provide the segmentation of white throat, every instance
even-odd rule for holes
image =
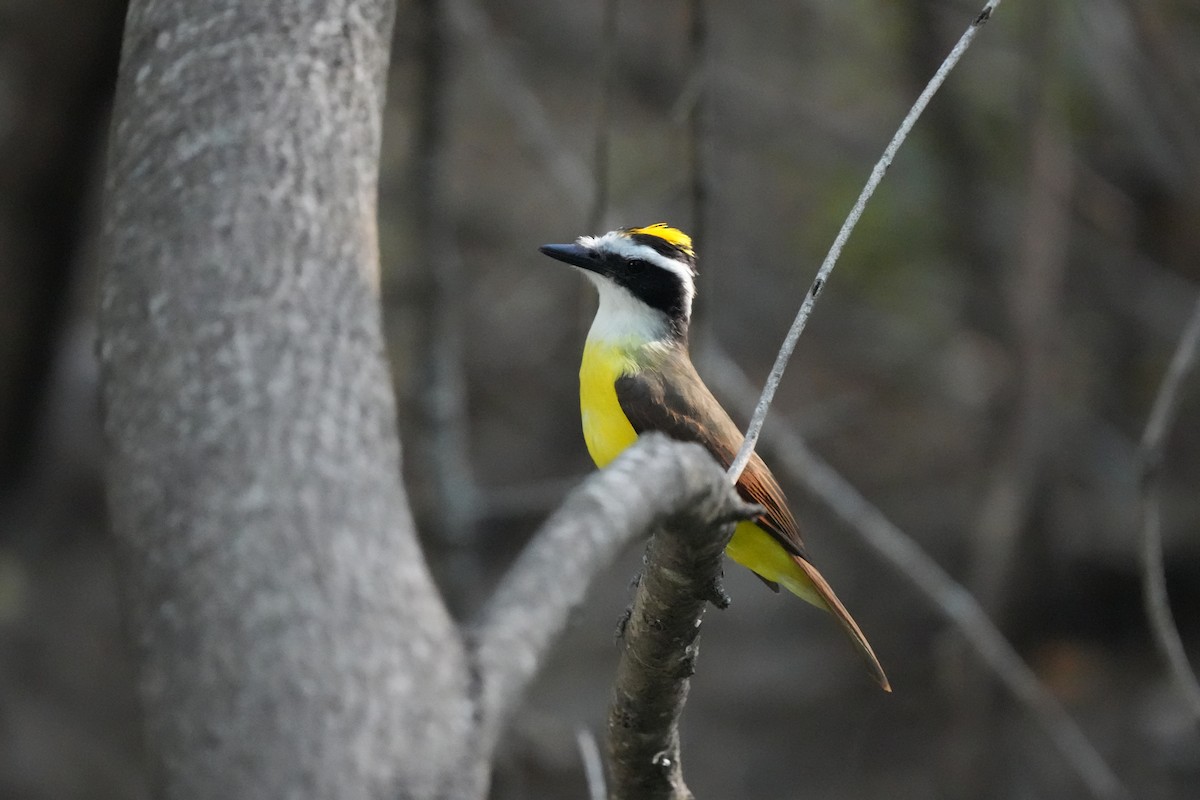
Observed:
[[[670,323],[666,314],[645,304],[627,290],[598,275],[587,273],[588,277],[597,288],[599,296],[599,305],[587,337],[588,341],[617,343],[625,342],[648,343],[668,339],[670,332]]]

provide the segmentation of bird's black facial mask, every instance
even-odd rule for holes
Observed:
[[[686,290],[678,276],[655,264],[643,260],[614,257],[614,262],[605,273],[609,278],[649,306],[663,312],[674,323],[686,323],[689,312]]]
[[[577,244],[553,244],[541,246],[539,251],[555,259],[606,278],[616,285],[625,289],[648,306],[664,313],[672,323],[672,327],[679,333],[685,332],[689,314],[687,291],[677,275],[649,261],[628,258],[612,253],[595,251]]]

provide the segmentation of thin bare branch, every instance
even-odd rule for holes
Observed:
[[[576,730],[576,739],[587,783],[589,800],[606,800],[607,792],[602,759],[596,738],[589,728],[581,727]]]
[[[657,434],[644,435],[609,467],[589,477],[544,524],[502,581],[467,634],[472,645],[475,668],[480,680],[478,706],[485,747],[493,746],[500,727],[582,600],[600,565],[609,563],[632,539],[647,534],[668,516],[683,514],[693,520],[708,512],[710,523],[727,520],[742,504],[711,457],[700,446],[679,443]],[[704,579],[688,576],[689,586]]]
[[[731,481],[736,482],[741,475],[753,452],[776,390],[817,298],[825,284],[849,236],[858,222],[868,201],[875,191],[902,144],[929,102],[974,39],[982,25],[988,21],[1002,0],[989,0],[958,41],[911,108],[873,169],[867,182],[842,226],[821,266],[781,347],[750,421],[743,444],[727,471]]]
[[[982,660],[1026,711],[1036,720],[1094,797],[1111,799],[1131,796],[1073,719],[992,622],[975,598],[922,550],[918,544],[883,515],[847,481],[811,450],[787,420],[777,416],[769,439],[775,468],[806,488],[847,524],[870,549],[898,570],[937,611],[956,626]],[[734,408],[746,412],[754,402],[753,386],[733,361],[714,344],[701,359],[710,385]]]
[[[1176,413],[1180,393],[1185,377],[1194,368],[1200,348],[1200,300],[1196,305],[1181,337],[1154,402],[1140,445],[1142,529],[1141,533],[1144,600],[1156,642],[1191,713],[1200,723],[1200,684],[1189,662],[1169,605],[1164,570],[1161,523],[1161,478],[1165,439]]]

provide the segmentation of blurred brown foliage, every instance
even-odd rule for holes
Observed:
[[[1182,0],[1097,0],[1024,4],[1009,1],[984,32],[902,150],[835,272],[775,403],[829,460],[974,592],[1139,798],[1184,797],[1200,778],[1200,743],[1149,639],[1137,577],[1137,440],[1170,353],[1200,289],[1200,7]],[[450,3],[483,11],[483,36],[451,12],[431,53],[422,4],[400,3],[382,166],[380,221],[385,305],[411,491],[435,568],[458,609],[469,611],[572,479],[591,469],[578,432],[575,370],[591,301],[582,280],[536,254],[536,245],[588,233],[600,63],[612,63],[607,227],[664,220],[692,225],[688,108],[698,89],[688,53],[689,3],[621,4],[616,41],[600,38],[603,3]],[[119,0],[0,0],[0,797],[131,798],[146,794],[128,657],[120,636],[113,559],[104,528],[90,343],[94,203],[124,5]],[[897,688],[890,698],[876,692],[828,620],[731,569],[732,609],[710,615],[683,736],[689,784],[703,797],[1077,797],[1084,791],[1022,711],[1001,695],[941,618],[796,488],[791,497],[815,557],[872,638]],[[766,2],[708,3],[705,227],[700,257],[702,326],[755,375],[763,375],[823,253],[895,124],[978,7],[958,0]],[[601,726],[616,655],[610,639],[639,556],[634,552],[605,578],[515,723],[496,773],[496,798],[584,796],[574,729]],[[1184,638],[1196,656],[1200,579],[1200,385],[1192,378],[1167,443],[1164,502],[1168,586]],[[449,422],[469,464],[470,514],[450,510],[431,425],[429,341],[449,312],[457,344],[446,353],[463,393]],[[422,83],[432,58],[441,66],[437,84]],[[424,190],[439,194],[432,224]]]

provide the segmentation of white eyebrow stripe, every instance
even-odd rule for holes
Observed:
[[[577,243],[586,248],[604,252],[609,252],[624,258],[643,260],[670,272],[679,277],[689,298],[694,294],[694,282],[692,270],[686,265],[662,255],[648,245],[636,243],[620,231],[612,231],[601,236],[582,236],[577,239]]]

